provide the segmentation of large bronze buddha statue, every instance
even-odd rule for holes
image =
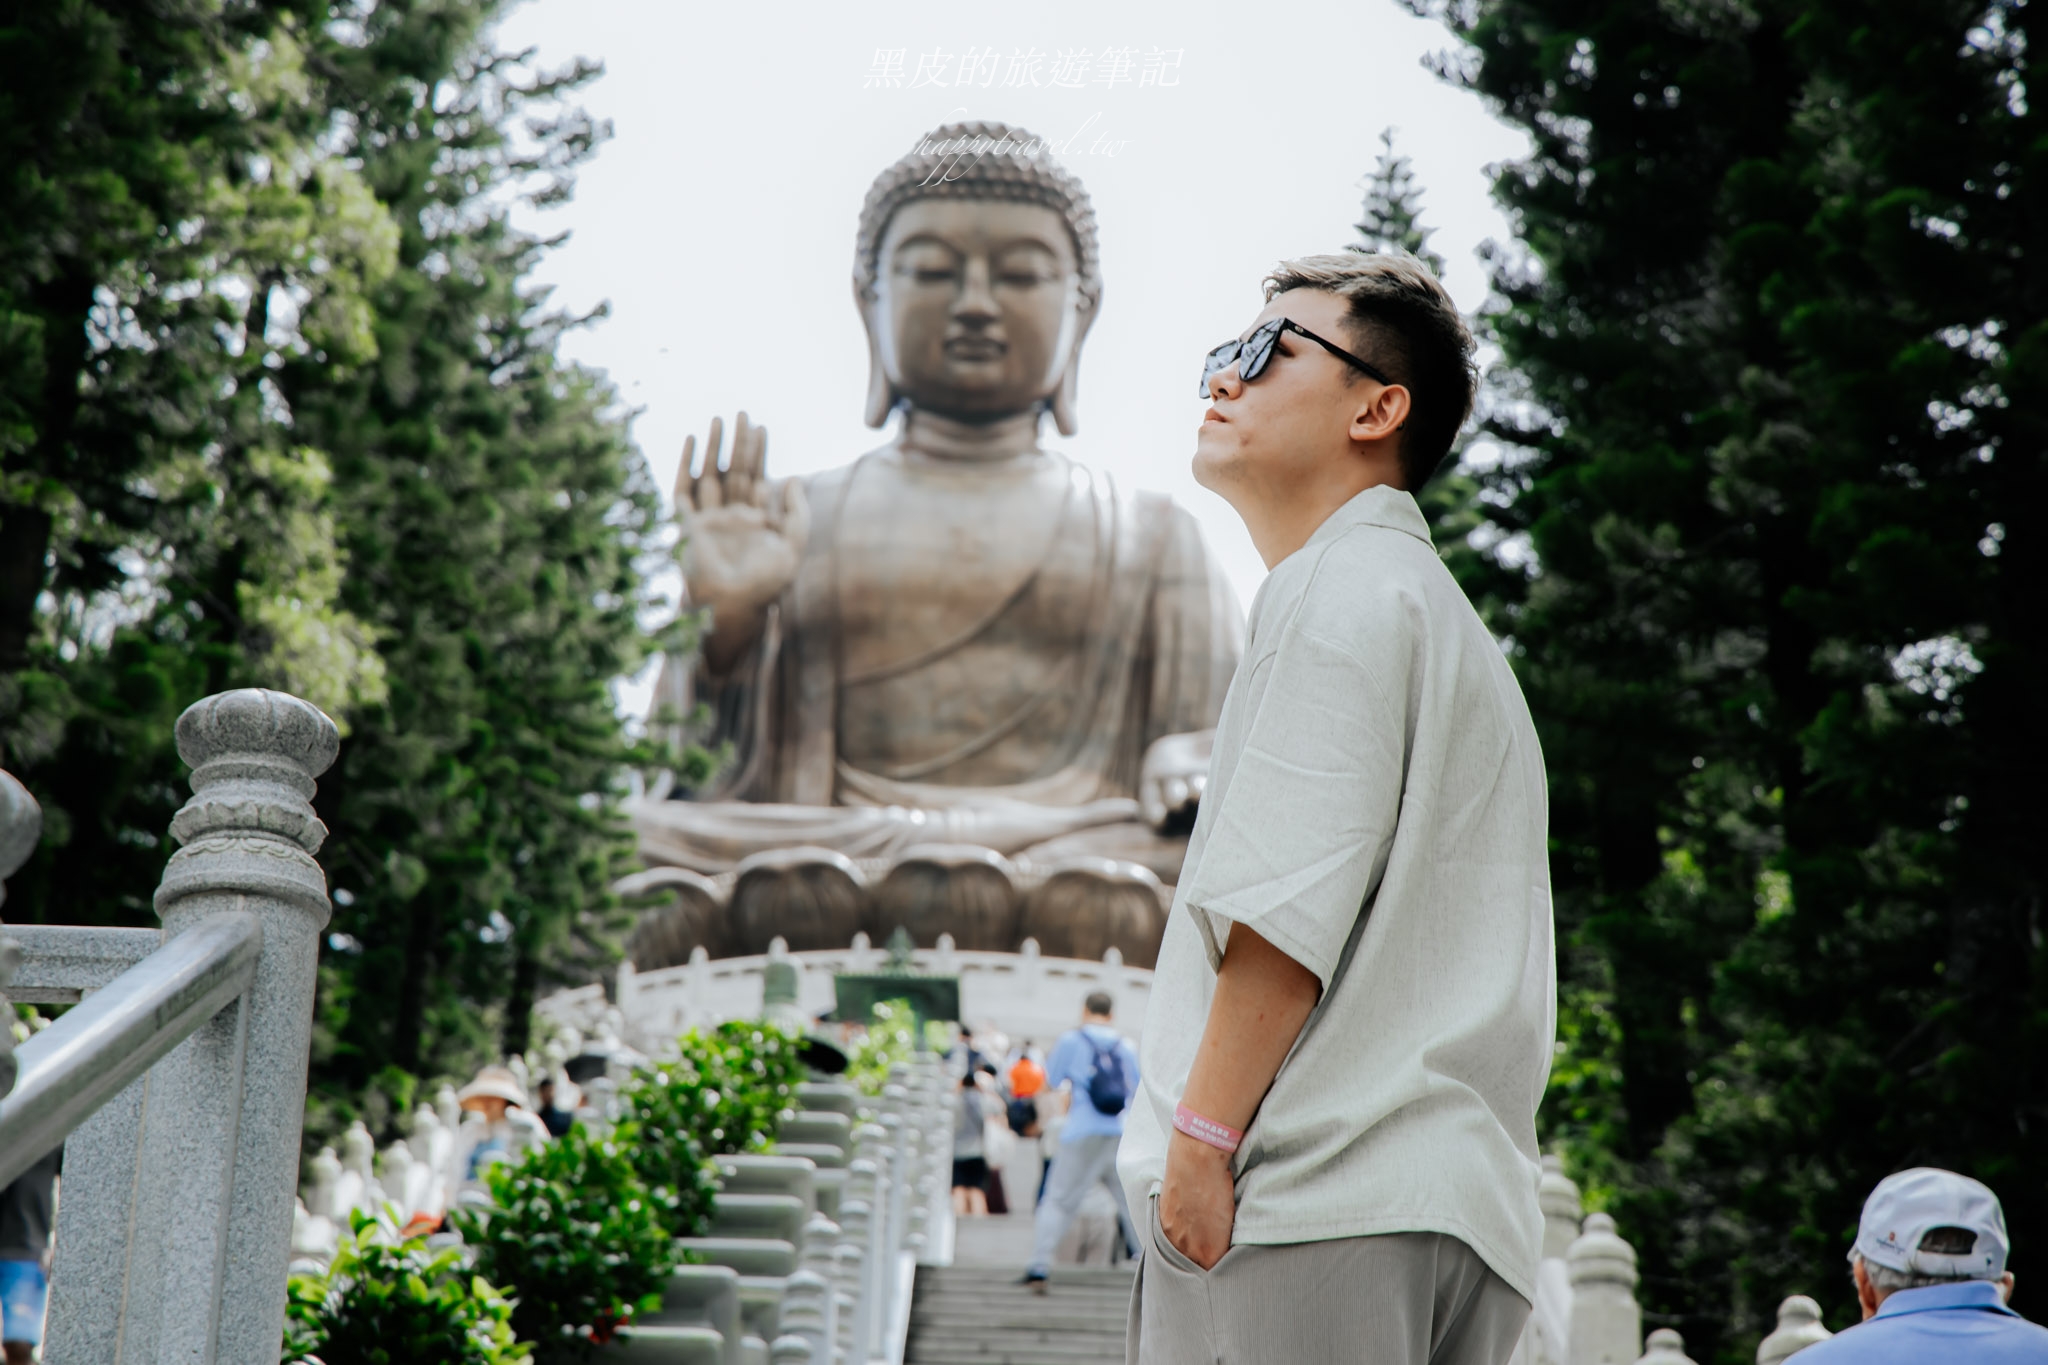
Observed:
[[[689,598],[711,618],[699,657],[669,661],[656,700],[683,715],[701,700],[715,715],[711,743],[730,742],[732,757],[706,790],[632,804],[644,860],[715,874],[760,851],[803,844],[858,858],[888,858],[920,844],[975,845],[1045,868],[1082,854],[1136,862],[1173,881],[1207,764],[1208,738],[1242,645],[1242,612],[1188,513],[1160,494],[1134,493],[1037,442],[1047,411],[1063,436],[1075,433],[1078,358],[1101,297],[1093,213],[1083,187],[1027,134],[998,123],[941,127],[875,181],[861,215],[852,283],[870,342],[869,427],[901,414],[893,439],[850,464],[806,479],[767,480],[765,430],[739,415],[725,458],[717,420],[702,454],[687,446],[677,488]]]

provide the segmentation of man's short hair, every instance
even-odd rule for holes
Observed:
[[[1411,254],[1345,252],[1306,256],[1281,262],[1263,281],[1266,301],[1291,289],[1308,288],[1336,294],[1348,301],[1351,347],[1410,391],[1412,407],[1401,434],[1399,459],[1405,489],[1416,493],[1439,468],[1471,412],[1476,389],[1475,342],[1453,301],[1427,266]],[[1366,376],[1346,365],[1347,382],[1356,382]]]
[[[1862,1260],[1868,1278],[1880,1299],[1901,1290],[1962,1282],[1977,1277],[1962,1272],[1941,1275],[1902,1271],[1866,1259]],[[1942,1255],[1962,1256],[1971,1253],[1977,1240],[1977,1233],[1964,1227],[1931,1227],[1917,1244],[1920,1251]]]
[[[1097,991],[1089,994],[1084,1001],[1084,1008],[1087,1013],[1110,1018],[1113,1014],[1113,998],[1107,992]]]

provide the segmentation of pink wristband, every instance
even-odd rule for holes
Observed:
[[[1196,1113],[1183,1104],[1177,1104],[1172,1123],[1176,1131],[1228,1153],[1236,1151],[1244,1136],[1242,1132]]]

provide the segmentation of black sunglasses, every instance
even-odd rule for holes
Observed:
[[[1266,369],[1277,349],[1277,341],[1282,331],[1292,332],[1318,344],[1382,384],[1392,386],[1394,381],[1373,365],[1287,318],[1275,318],[1261,325],[1242,341],[1234,339],[1217,346],[1207,354],[1198,391],[1198,397],[1211,398],[1210,379],[1236,361],[1239,365],[1241,381],[1248,383],[1258,378]]]

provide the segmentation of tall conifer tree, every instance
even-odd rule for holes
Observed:
[[[1546,745],[1567,987],[1605,1001],[1605,1021],[1571,1035],[1546,1120],[1641,1248],[1650,1320],[1679,1323],[1698,1359],[1746,1360],[1783,1294],[1814,1294],[1836,1327],[1856,1320],[1841,1264],[1863,1194],[1891,1169],[1933,1163],[1973,1173],[2001,1191],[2017,1245],[2048,1238],[2042,1190],[2048,964],[2041,921],[2044,721],[2028,698],[2048,661],[2038,569],[2048,508],[2048,281],[2038,257],[2048,202],[2048,144],[2025,87],[2039,7],[2008,3],[1715,0],[1477,0],[1433,8],[1469,46],[1443,65],[1531,135],[1533,154],[1496,181],[1519,240],[1492,256],[1504,366],[1486,425],[1508,455],[1481,476],[1491,552],[1467,577],[1511,648]]]

